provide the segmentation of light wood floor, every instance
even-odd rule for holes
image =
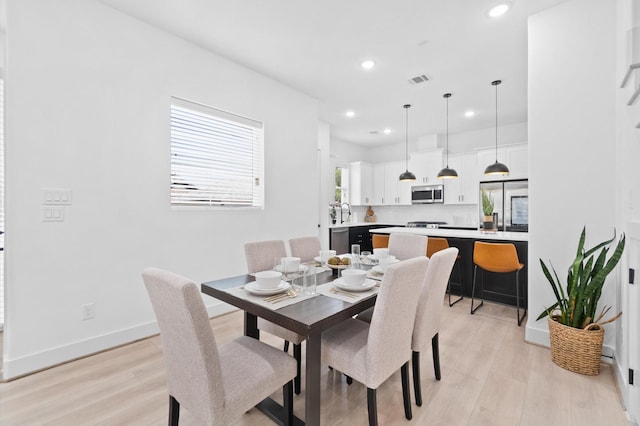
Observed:
[[[424,405],[420,407],[413,406],[413,421],[405,421],[403,414],[399,372],[378,389],[378,409],[381,425],[627,425],[610,367],[603,364],[599,377],[587,377],[563,370],[551,362],[549,350],[523,342],[524,328],[516,326],[514,309],[486,303],[472,317],[467,299],[453,307],[444,307],[440,335],[442,378],[439,382],[434,379],[430,351],[421,355]],[[168,405],[160,340],[157,336],[0,385],[0,425],[166,425]],[[348,387],[339,373],[322,368],[322,423],[326,425],[367,425],[366,388],[355,382]],[[242,334],[242,313],[236,312],[211,320],[219,344]],[[253,408],[235,425],[270,425],[274,424]],[[295,414],[304,419],[304,388],[303,393],[294,399]],[[194,425],[198,422],[184,410],[181,415],[181,425]],[[281,347],[281,340],[265,336],[263,340]],[[277,392],[273,399],[282,400]]]

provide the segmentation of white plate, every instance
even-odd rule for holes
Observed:
[[[308,266],[304,265],[299,265],[298,272],[303,272],[307,270],[308,268]],[[276,267],[274,268],[276,271],[284,273],[282,265],[276,265]],[[289,271],[288,273],[290,273]]]
[[[277,287],[272,289],[266,289],[258,288],[255,281],[244,285],[244,287],[249,293],[257,295],[265,296],[274,295],[286,291],[290,288],[290,284],[285,281],[281,281]]]
[[[380,274],[384,274],[384,272],[380,266],[374,266],[372,269],[373,272]]]
[[[362,284],[355,286],[348,285],[344,282],[343,278],[339,278],[335,280],[334,279],[333,283],[337,288],[348,291],[352,291],[356,292],[369,290],[376,286],[376,281],[370,279],[366,279]]]
[[[375,254],[372,254],[367,257],[372,260],[378,261],[380,260],[379,256]],[[389,255],[385,257],[392,260],[394,260],[397,258],[393,255]]]

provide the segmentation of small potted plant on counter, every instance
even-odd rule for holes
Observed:
[[[482,204],[482,208],[484,217],[483,224],[483,229],[486,231],[493,230],[494,228],[493,218],[494,202],[492,197],[490,193],[483,189],[481,192]]]
[[[561,283],[555,270],[552,266],[553,276],[544,262],[540,259],[542,269],[551,286],[557,301],[541,313],[537,320],[548,317],[552,359],[554,363],[568,370],[587,375],[599,375],[600,362],[604,333],[603,325],[619,318],[622,312],[605,321],[605,317],[611,307],[604,306],[598,314],[597,307],[606,277],[615,267],[620,259],[625,247],[625,235],[621,236],[612,255],[607,260],[608,246],[616,239],[615,232],[612,239],[603,242],[590,249],[584,249],[587,228],[583,228],[578,245],[576,257],[569,268],[565,289]],[[601,249],[596,258],[594,254]]]
[[[330,215],[332,223],[333,225],[334,223],[335,225],[337,216],[336,207],[334,204],[331,204],[330,207]]]

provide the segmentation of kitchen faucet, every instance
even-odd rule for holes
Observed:
[[[348,210],[348,214],[347,219],[349,220],[351,215],[350,204],[346,202],[345,202],[341,204],[340,209],[340,222],[341,224],[344,223],[343,216],[343,208],[346,204]]]

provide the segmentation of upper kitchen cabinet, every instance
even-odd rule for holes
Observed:
[[[384,205],[385,197],[385,164],[378,163],[373,165],[373,205]]]
[[[374,193],[373,164],[360,161],[358,162],[353,162],[349,164],[350,178],[350,191],[351,189],[350,202],[352,206],[366,206],[374,204]]]
[[[404,161],[387,163],[378,163],[373,166],[373,205],[411,205],[411,183],[399,181],[399,176],[406,170],[406,165]]]
[[[458,154],[454,155],[449,155],[449,167],[454,169],[458,174],[459,178],[449,179],[440,179],[444,184],[444,203],[449,205],[462,204],[478,204],[478,187],[477,156],[474,154]]]
[[[385,163],[385,184],[384,188],[385,194],[384,205],[411,205],[411,182],[400,182],[399,177],[406,169],[406,161],[397,161],[399,162]]]
[[[416,152],[411,154],[410,169],[416,176],[415,185],[434,185],[441,184],[441,180],[437,178],[437,174],[443,168],[443,151],[440,149],[436,150],[423,152]]]
[[[523,145],[506,146],[506,163],[510,170],[509,179],[528,179],[528,144],[521,144]]]
[[[497,153],[497,161],[504,164],[509,168],[510,173],[507,177],[510,179],[515,179],[528,178],[528,144],[518,144],[498,148]],[[490,149],[485,149],[477,151],[477,176],[479,180],[487,181],[490,180],[503,180],[506,176],[498,175],[491,176],[489,175],[484,175],[485,168],[496,161],[496,151],[494,147]]]

